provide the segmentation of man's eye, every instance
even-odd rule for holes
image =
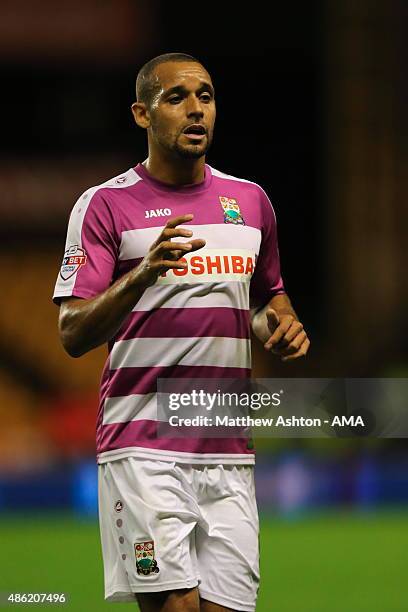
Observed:
[[[211,101],[211,96],[208,94],[202,94],[204,95],[200,95],[202,96],[200,97],[202,101],[207,103]]]
[[[181,97],[179,96],[174,96],[168,99],[169,103],[174,104],[176,104],[180,102],[181,101]]]

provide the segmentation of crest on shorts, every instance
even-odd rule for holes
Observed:
[[[134,546],[136,562],[137,573],[139,574],[148,575],[159,572],[159,568],[155,559],[154,541],[146,541],[144,542],[135,543]]]
[[[224,223],[230,223],[238,225],[245,225],[245,222],[243,218],[238,204],[236,199],[230,198],[223,196],[219,196],[219,200],[223,209],[224,213]]]
[[[85,250],[77,245],[72,245],[65,251],[61,268],[60,273],[63,280],[67,280],[77,273],[81,266],[85,265],[87,260],[87,256]]]

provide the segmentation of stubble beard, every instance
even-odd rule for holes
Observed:
[[[181,147],[177,141],[175,145],[174,150],[178,156],[184,159],[198,159],[206,154],[210,146],[208,140],[206,145],[203,149],[201,146],[193,145],[189,147]]]
[[[178,158],[187,159],[198,159],[205,156],[211,145],[212,138],[207,132],[206,137],[206,143],[204,147],[201,145],[192,145],[182,146],[179,141],[177,137],[173,143],[162,143],[168,150],[176,154]]]

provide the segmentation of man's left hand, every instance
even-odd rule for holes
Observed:
[[[274,353],[280,356],[282,361],[291,361],[305,356],[310,346],[310,342],[301,322],[296,319],[292,314],[279,314],[273,308],[269,308],[266,312],[267,321],[269,330],[272,334],[264,345],[265,349]]]

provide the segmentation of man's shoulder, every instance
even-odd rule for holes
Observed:
[[[217,180],[228,183],[237,185],[241,189],[254,192],[261,194],[266,195],[264,189],[257,183],[253,181],[249,180],[245,178],[238,177],[225,173],[210,166],[211,172],[213,176]]]
[[[122,206],[132,199],[128,197],[129,192],[143,179],[131,168],[97,185],[88,188],[77,199],[72,209],[71,214],[75,211],[93,211],[98,214],[105,210],[115,210],[119,200]]]
[[[81,197],[86,195],[86,199],[92,198],[95,194],[104,195],[109,190],[126,190],[130,187],[132,187],[143,179],[137,174],[133,168],[131,168],[97,185],[90,187],[83,193]]]

